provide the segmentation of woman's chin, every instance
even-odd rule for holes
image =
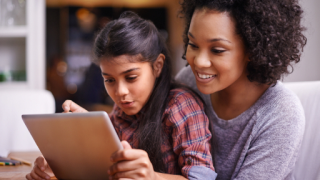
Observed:
[[[197,87],[199,91],[203,94],[208,94],[208,95],[213,93],[216,92],[213,87],[209,86],[207,86],[201,85],[197,83]]]

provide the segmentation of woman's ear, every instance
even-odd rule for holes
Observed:
[[[154,73],[156,77],[159,77],[161,73],[164,63],[165,59],[165,55],[161,53],[161,55],[160,53],[156,60],[153,64]]]

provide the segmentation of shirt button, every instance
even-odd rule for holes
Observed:
[[[189,165],[191,165],[192,161],[191,158],[188,158],[187,163]]]

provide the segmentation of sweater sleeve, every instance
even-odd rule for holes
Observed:
[[[297,105],[297,103],[291,103],[283,99],[278,99],[279,104],[273,104],[274,107],[265,112],[261,112],[257,114],[259,122],[255,122],[258,124],[252,131],[251,137],[251,142],[246,153],[245,158],[238,173],[234,173],[232,179],[237,180],[253,179],[258,180],[272,179],[277,180],[292,179],[290,171],[294,166],[301,144],[304,131],[305,119],[302,106]]]

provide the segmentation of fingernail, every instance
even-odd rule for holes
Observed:
[[[44,171],[46,169],[43,167],[41,167],[41,170]]]
[[[50,179],[50,177],[48,176],[46,176],[46,179]]]

